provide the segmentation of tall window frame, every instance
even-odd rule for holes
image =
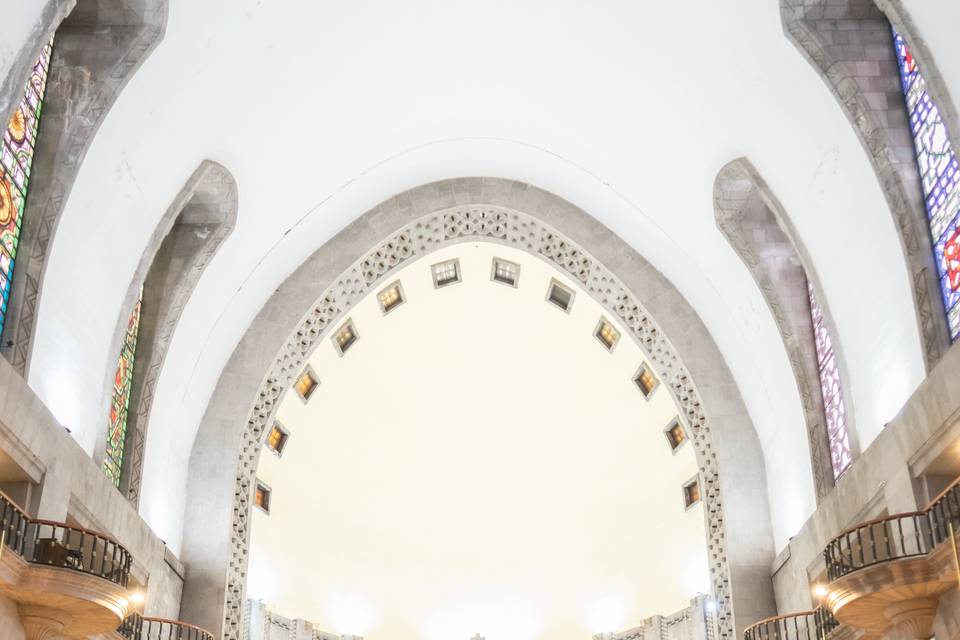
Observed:
[[[853,461],[853,453],[851,444],[843,395],[843,387],[832,336],[826,322],[824,313],[808,274],[807,284],[817,360],[818,370],[825,422],[833,472],[835,481],[849,468]]]
[[[944,304],[951,343],[960,338],[960,165],[951,143],[941,112],[927,89],[927,82],[912,53],[909,45],[897,29],[891,25],[892,39],[910,126],[927,215],[941,295]]]
[[[120,487],[128,428],[131,390],[133,380],[142,311],[142,288],[140,294],[129,317],[115,374],[110,410],[106,444],[106,453],[103,463],[103,471],[116,488]]]
[[[5,130],[0,145],[0,336],[5,326],[24,217],[29,194],[30,180],[46,90],[54,41],[51,39],[43,48],[40,56],[32,69],[30,77],[24,86],[24,93]]]

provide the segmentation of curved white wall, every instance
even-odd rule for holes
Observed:
[[[700,314],[732,368],[764,447],[777,546],[781,546],[815,508],[804,431],[799,400],[776,327],[752,279],[713,224],[712,185],[719,168],[736,156],[748,156],[786,207],[817,267],[842,345],[861,444],[867,445],[924,376],[904,261],[888,210],[861,145],[824,83],[783,35],[775,2],[702,3],[696,20],[678,3],[609,2],[602,8],[575,2],[428,2],[337,5],[301,2],[283,6],[223,1],[174,4],[165,39],[122,93],[90,149],[60,225],[47,268],[29,382],[89,452],[104,405],[103,380],[115,363],[110,342],[133,271],[157,221],[198,162],[207,157],[228,166],[240,186],[239,226],[207,270],[183,314],[159,383],[149,438],[142,511],[161,537],[178,550],[187,462],[196,429],[220,371],[254,314],[287,274],[337,230],[385,197],[425,182],[454,176],[491,175],[524,180],[570,200],[601,220],[665,273]]]

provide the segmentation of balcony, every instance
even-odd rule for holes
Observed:
[[[824,640],[829,636],[833,639],[839,640],[840,632],[834,633],[837,629],[843,629],[828,609],[819,606],[816,610],[767,618],[746,628],[744,632],[744,640]]]
[[[114,635],[127,640],[214,640],[213,634],[201,628],[182,622],[155,618],[143,617],[135,613],[127,618]]]
[[[93,531],[56,522],[31,519],[6,496],[0,493],[0,593],[17,603],[18,611],[28,639],[63,635],[82,637],[103,633],[116,628],[132,610],[127,587],[132,560],[130,553],[121,545],[108,537]]]
[[[840,623],[864,630],[871,636],[887,633],[893,626],[910,637],[929,639],[940,595],[957,584],[958,569],[954,554],[953,531],[960,528],[960,478],[923,510],[888,516],[858,525],[843,532],[829,543],[824,552],[828,581],[824,603]]]

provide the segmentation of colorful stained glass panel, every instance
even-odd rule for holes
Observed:
[[[128,415],[131,385],[133,377],[137,342],[140,324],[141,308],[141,301],[138,300],[130,316],[116,371],[109,419],[104,467],[104,472],[114,485],[119,487],[121,476],[124,449],[127,432]]]
[[[960,240],[957,229],[960,224],[960,165],[947,135],[947,130],[939,110],[927,90],[926,81],[903,37],[894,28],[893,37],[918,165],[922,184],[942,296],[946,310],[951,339],[955,341],[960,334]]]
[[[808,292],[820,381],[832,467],[836,479],[852,464],[852,455],[842,394],[841,380],[838,368],[832,339],[825,323],[823,311],[817,299],[812,285],[808,281]]]
[[[44,47],[25,87],[24,94],[5,131],[0,142],[0,333],[2,333],[6,317],[23,218],[25,204],[39,123],[46,86],[53,41]]]

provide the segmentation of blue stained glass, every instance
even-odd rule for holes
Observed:
[[[24,207],[28,192],[29,179],[44,96],[53,41],[44,47],[25,87],[23,95],[0,140],[0,335],[3,330],[23,219]]]
[[[938,108],[927,90],[926,81],[903,37],[893,28],[893,39],[901,80],[901,86],[905,97],[927,212],[941,292],[946,311],[951,340],[956,340],[960,333],[960,232],[960,165],[948,137],[946,127]]]

